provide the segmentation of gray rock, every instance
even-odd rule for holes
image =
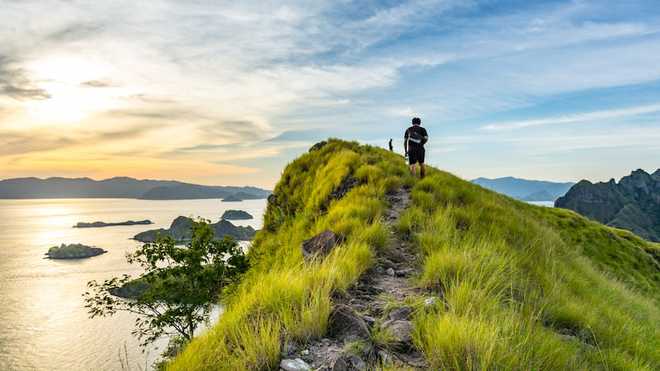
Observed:
[[[306,362],[299,358],[294,359],[283,359],[280,363],[280,369],[287,371],[311,371],[311,368]]]
[[[328,332],[330,336],[345,339],[350,338],[367,339],[369,336],[369,330],[367,325],[363,319],[349,306],[343,304],[339,304],[334,307],[330,316]]]
[[[395,276],[395,270],[393,268],[389,268],[386,270],[386,274],[393,277]]]
[[[383,350],[379,350],[378,352],[378,356],[381,362],[381,363],[386,364],[390,362],[391,358],[391,357],[387,352]]]
[[[433,306],[438,302],[438,298],[436,297],[429,297],[424,300],[424,305],[427,307]]]
[[[396,276],[401,277],[407,276],[411,274],[413,271],[413,269],[409,268],[405,268],[407,269],[396,270],[395,272]]]
[[[343,354],[338,358],[336,359],[332,366],[332,371],[358,371],[366,370],[367,366],[365,362],[361,358],[356,355],[352,354]]]
[[[292,342],[287,342],[284,346],[281,353],[283,357],[286,357],[287,356],[295,353],[297,349],[296,345]]]
[[[331,252],[333,248],[343,240],[340,236],[329,230],[325,230],[319,234],[307,240],[303,241],[302,248],[303,255],[306,259],[310,259],[316,256],[324,256]]]
[[[327,143],[327,141],[322,141],[315,144],[311,147],[310,146],[309,152],[311,152],[319,150],[324,147]]]
[[[365,314],[362,318],[368,326],[373,326],[373,325],[376,321],[376,319],[374,317],[366,315]]]
[[[395,342],[395,346],[399,348],[409,348],[411,345],[412,337],[412,333],[413,327],[411,322],[406,320],[395,320],[391,321],[384,322],[384,327],[391,333],[393,337]]]
[[[331,192],[330,197],[333,199],[340,199],[344,196],[354,187],[359,183],[357,179],[349,175],[343,179],[339,187]]]
[[[397,308],[391,311],[388,316],[389,319],[394,321],[399,320],[408,320],[410,319],[413,312],[413,308],[409,307],[405,306],[407,307],[403,307]]]

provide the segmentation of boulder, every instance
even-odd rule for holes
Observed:
[[[299,358],[294,359],[283,359],[280,363],[280,369],[287,371],[311,371],[311,368],[306,362]]]
[[[438,298],[433,296],[432,297],[428,297],[424,299],[424,305],[425,307],[429,307],[433,306],[438,302]]]
[[[412,335],[413,327],[411,322],[407,320],[392,320],[384,322],[383,326],[393,337],[394,342],[394,346],[399,349],[409,349],[412,345]]]
[[[329,230],[325,230],[319,234],[307,240],[303,241],[302,248],[303,256],[308,259],[318,256],[326,256],[337,245],[343,240],[340,236]]]
[[[343,354],[336,359],[333,363],[331,371],[349,371],[366,370],[367,366],[364,360],[358,356],[353,354]]]
[[[319,150],[324,147],[327,143],[327,141],[322,141],[315,144],[311,147],[310,146],[309,152],[311,152]]]
[[[413,312],[413,308],[406,306],[404,307],[400,307],[393,310],[389,313],[388,318],[393,321],[400,320],[409,320],[411,317]]]
[[[351,307],[343,304],[337,304],[333,309],[330,316],[328,332],[330,336],[337,338],[350,339],[367,339],[369,336],[369,329],[366,323],[359,314],[354,311]]]

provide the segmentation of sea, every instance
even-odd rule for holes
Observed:
[[[125,255],[140,245],[130,237],[144,230],[167,227],[178,216],[202,217],[216,222],[226,209],[239,209],[251,213],[255,218],[247,221],[231,221],[237,225],[249,225],[259,230],[267,200],[252,200],[224,203],[217,199],[160,201],[125,199],[39,199],[35,200],[0,200],[0,370],[51,370],[56,371],[99,370],[150,370],[167,344],[167,339],[163,339],[145,348],[139,347],[139,341],[130,333],[134,327],[134,315],[122,313],[106,318],[89,318],[82,297],[88,281],[107,279],[125,274],[138,275],[140,270],[126,262]],[[109,253],[82,260],[55,260],[43,259],[48,248],[63,243],[80,243],[105,249]],[[123,226],[81,229],[71,227],[79,222],[117,222],[150,219],[154,225]],[[214,310],[213,320],[217,319],[221,309]]]

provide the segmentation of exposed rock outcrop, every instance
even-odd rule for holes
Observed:
[[[311,259],[317,256],[322,257],[330,253],[335,246],[341,243],[343,239],[342,237],[329,230],[325,230],[319,234],[307,240],[303,241],[302,248],[303,256],[307,259]]]
[[[642,237],[652,241],[660,242],[660,168],[651,175],[640,169],[632,172],[629,176],[623,177],[617,184],[613,178],[608,182],[593,183],[583,180],[572,187],[565,196],[561,197],[555,202],[555,206],[573,210],[585,216],[611,226],[629,230]]]

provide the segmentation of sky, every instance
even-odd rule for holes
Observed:
[[[656,0],[602,1],[431,0],[409,1],[165,1],[0,0],[0,179],[29,176],[52,176],[106,178],[114,176],[180,180],[206,184],[274,186],[285,165],[321,139],[336,137],[384,147],[392,137],[397,151],[402,151],[403,133],[413,116],[419,116],[430,134],[426,162],[465,178],[510,176],[561,181],[585,179],[596,181],[622,177],[638,167],[652,172],[660,166],[660,8]]]

